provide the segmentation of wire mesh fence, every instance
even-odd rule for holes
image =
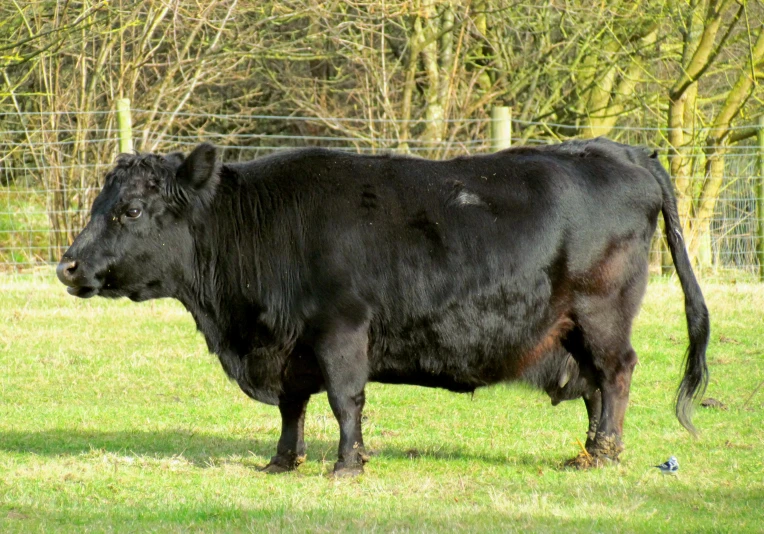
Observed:
[[[114,111],[84,113],[17,113],[0,119],[5,128],[0,130],[0,271],[19,271],[49,266],[58,261],[63,252],[87,221],[89,208],[118,152],[119,132]],[[137,151],[164,153],[189,150],[203,140],[217,144],[223,161],[244,161],[281,150],[309,146],[319,146],[362,153],[403,152],[424,157],[445,158],[466,154],[484,153],[491,150],[490,118],[459,120],[447,125],[443,139],[401,138],[398,127],[401,121],[391,119],[253,115],[220,115],[132,110],[133,124],[132,136]],[[756,247],[761,241],[757,208],[761,201],[757,188],[761,182],[758,159],[764,157],[759,145],[749,142],[725,146],[723,183],[711,221],[707,252],[710,256],[704,276],[729,275],[755,277],[759,271]],[[579,129],[569,125],[514,121],[512,143],[537,144],[577,136]],[[622,142],[655,148],[664,158],[667,154],[664,129],[618,127],[608,136]],[[688,150],[694,173],[702,172],[704,154],[699,146]],[[654,241],[653,268],[659,272],[661,260],[660,239]],[[182,128],[168,126],[181,115],[184,119]],[[522,135],[532,127],[540,134],[536,136]],[[426,121],[413,121],[412,133]],[[164,116],[163,127],[156,127],[158,115]]]

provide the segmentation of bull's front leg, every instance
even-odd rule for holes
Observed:
[[[354,476],[363,473],[363,464],[367,458],[364,448],[361,426],[362,411],[365,403],[364,389],[368,378],[368,324],[354,325],[340,322],[336,322],[322,334],[315,345],[317,359],[323,375],[330,405],[339,424],[340,436],[337,461],[334,467],[334,476]]]
[[[601,394],[599,388],[592,393],[585,394],[583,396],[587,412],[589,424],[587,432],[586,449],[590,449],[593,447],[598,427],[602,409]]]
[[[279,400],[279,409],[282,420],[282,431],[277,447],[277,453],[261,471],[269,473],[281,473],[294,470],[306,460],[306,449],[304,441],[304,422],[309,396],[282,396]]]

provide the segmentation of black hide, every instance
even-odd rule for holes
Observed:
[[[187,307],[226,372],[251,398],[279,406],[285,426],[269,470],[294,469],[304,455],[302,423],[309,396],[325,389],[340,426],[339,472],[358,472],[365,457],[360,425],[365,383],[372,381],[439,387],[462,393],[504,381],[525,380],[546,390],[554,401],[585,397],[590,417],[588,449],[591,454],[617,458],[632,369],[637,360],[629,341],[632,324],[646,286],[649,247],[659,213],[663,212],[677,269],[686,297],[691,344],[677,412],[690,429],[687,407],[706,381],[705,352],[708,336],[708,315],[684,249],[669,178],[653,154],[600,139],[538,148],[516,148],[493,154],[435,161],[399,156],[364,156],[321,149],[286,152],[245,163],[218,164],[213,146],[202,144],[191,154],[120,156],[93,206],[91,221],[64,256],[57,272],[72,294],[85,297],[177,298]]]

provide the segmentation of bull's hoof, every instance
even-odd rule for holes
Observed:
[[[596,434],[592,440],[592,435],[587,438],[586,445],[576,458],[566,461],[564,466],[579,469],[599,468],[619,462],[619,454],[623,451],[623,446],[618,438],[613,435]]]
[[[272,457],[269,463],[265,466],[259,469],[259,471],[269,474],[278,474],[296,470],[301,464],[305,462],[306,456],[296,456],[291,458],[287,458],[277,455]]]
[[[601,458],[613,462],[617,462],[620,454],[624,449],[620,439],[613,435],[603,435],[597,434],[591,446],[587,445],[586,449],[589,454],[595,457]]]
[[[347,464],[343,462],[337,462],[334,467],[332,475],[334,478],[338,478],[355,477],[360,475],[364,473],[363,463],[353,464]]]
[[[613,463],[613,460],[607,457],[581,452],[579,455],[565,462],[565,467],[577,469],[581,470],[604,467]]]

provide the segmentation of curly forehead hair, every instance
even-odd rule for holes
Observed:
[[[129,154],[123,153],[116,157],[115,166],[108,173],[105,178],[105,185],[112,183],[123,184],[132,181],[136,178],[144,178],[148,180],[147,185],[155,187],[167,186],[167,182],[171,180],[183,159],[182,154],[174,153],[167,156],[150,153],[141,153]]]
[[[162,155],[150,153],[142,153],[130,154],[122,153],[117,156],[116,161],[116,165],[113,171],[123,171],[114,173],[121,175],[139,172],[148,176],[152,176],[163,177],[173,173],[182,160],[174,161]]]

